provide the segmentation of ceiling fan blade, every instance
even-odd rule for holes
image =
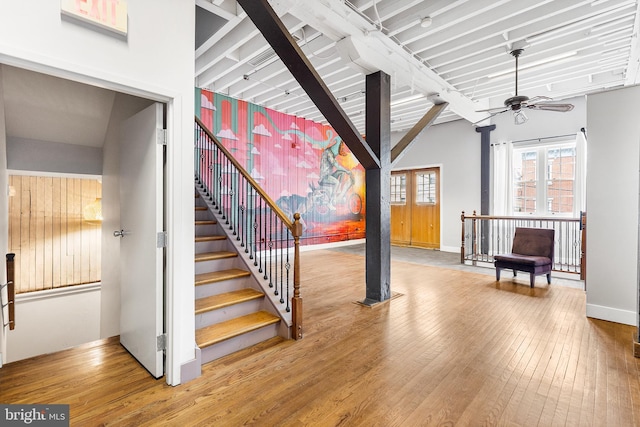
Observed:
[[[478,121],[472,123],[472,125],[474,125],[481,122],[491,118],[499,114],[509,111],[511,109],[503,109],[501,110],[491,114],[488,116]]]
[[[525,103],[530,104],[534,103],[543,102],[552,101],[552,98],[551,98],[544,96],[535,96],[531,98]]]
[[[540,103],[536,104],[530,104],[526,105],[526,108],[533,109],[549,111],[562,112],[567,112],[573,110],[574,105],[570,104],[553,104]]]
[[[477,112],[484,112],[493,113],[499,113],[506,109],[504,108],[506,107],[502,106],[500,107],[496,107],[479,110],[474,110]]]

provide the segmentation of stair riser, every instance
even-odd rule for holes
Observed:
[[[195,242],[195,253],[198,254],[210,252],[227,251],[229,250],[229,245],[226,239],[224,240],[219,240],[199,242]]]
[[[207,210],[204,211],[200,210],[196,210],[195,213],[195,220],[208,220],[213,219],[213,214]]]
[[[195,265],[195,274],[199,274],[218,271],[225,270],[233,268],[242,268],[242,262],[236,257],[232,258],[226,258],[217,260],[196,262]]]
[[[217,295],[249,287],[253,278],[247,277],[241,278],[212,283],[204,285],[199,285],[195,287],[195,297],[196,299],[214,295]]]
[[[195,323],[196,329],[202,328],[208,326],[228,320],[233,318],[250,314],[257,311],[261,310],[264,302],[262,298],[248,301],[219,309],[196,315]]]
[[[273,324],[228,340],[226,340],[215,345],[207,347],[201,349],[202,362],[203,364],[240,350],[254,345],[274,337],[278,335],[278,324]]]
[[[196,225],[195,228],[195,235],[198,236],[202,236],[218,234],[217,231],[217,224],[208,224],[206,225]]]

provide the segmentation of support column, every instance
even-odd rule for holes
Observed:
[[[491,126],[476,127],[476,132],[481,133],[481,200],[480,215],[490,215],[491,192],[490,187],[491,186],[490,177],[491,166],[490,159],[491,152],[490,143],[490,132],[496,129],[496,125],[489,125]],[[480,245],[481,253],[488,253],[489,238],[488,233],[489,230],[485,223],[481,225]]]
[[[390,199],[391,153],[390,132],[390,76],[380,71],[366,76],[366,142],[380,161],[380,168],[367,168],[366,173],[366,297],[362,303],[369,306],[388,300],[391,294],[390,285],[390,254],[391,250],[390,235],[391,220]]]

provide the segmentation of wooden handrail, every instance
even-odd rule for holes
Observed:
[[[196,115],[195,119],[200,127],[236,168],[241,174],[267,203],[270,207],[283,222],[287,228],[291,231],[293,236],[295,237],[293,223],[262,188],[259,185],[226,148],[220,142]]]
[[[463,210],[462,212],[461,218],[464,222],[464,219],[480,219],[485,220],[502,219],[509,220],[538,221],[545,221],[568,222],[576,222],[580,221],[580,218],[566,217],[543,217],[521,216],[504,216],[482,215],[477,215],[475,211],[472,215],[465,215]]]

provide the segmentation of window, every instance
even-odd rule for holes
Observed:
[[[514,150],[513,172],[514,180],[514,212],[535,213],[536,209],[537,181],[537,152],[529,150]]]
[[[406,204],[406,174],[391,174],[391,189],[390,196],[392,204]]]
[[[25,176],[11,175],[9,179],[9,251],[16,254],[15,274],[16,293],[21,293],[51,289],[74,285],[97,282],[101,280],[101,225],[96,212],[101,200],[101,183],[95,179],[89,179],[43,176]]]
[[[424,172],[416,173],[416,204],[436,204],[436,173],[432,171],[430,172]]]
[[[575,142],[558,144],[518,148],[513,149],[513,207],[514,213],[534,214],[538,216],[555,215],[572,215],[574,205],[576,150]]]

